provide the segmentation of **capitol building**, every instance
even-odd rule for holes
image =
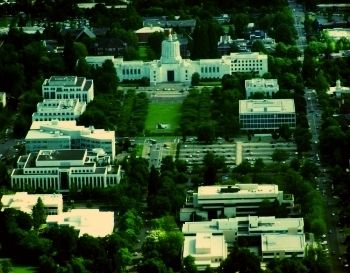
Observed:
[[[132,61],[124,61],[123,58],[114,58],[114,56],[86,56],[87,63],[94,66],[101,66],[107,60],[111,60],[115,67],[117,75],[120,81],[126,81],[139,80],[143,78],[148,78],[153,86],[159,83],[165,83],[178,82],[187,84],[191,84],[192,74],[198,73],[201,79],[220,79],[226,74],[232,74],[236,72],[253,72],[260,76],[268,72],[268,62],[267,55],[256,52],[246,53],[231,53],[223,56],[219,59],[201,59],[197,60],[183,59],[180,54],[180,44],[175,33],[170,35],[162,42],[161,55],[160,59],[147,62],[138,60]]]

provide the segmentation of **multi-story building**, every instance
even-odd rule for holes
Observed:
[[[17,192],[14,194],[3,195],[1,199],[2,211],[9,208],[15,209],[32,215],[32,208],[37,204],[38,198],[42,198],[41,199],[46,210],[46,215],[55,215],[63,213],[63,199],[62,194],[29,194],[26,192]]]
[[[268,79],[258,78],[254,78],[249,80],[245,80],[245,82],[246,98],[250,98],[254,93],[261,93],[266,96],[273,97],[271,96],[279,91],[279,87],[277,79]]]
[[[66,225],[70,226],[79,231],[79,237],[85,234],[94,237],[104,237],[113,233],[114,225],[114,212],[110,211],[99,211],[99,209],[73,209],[67,212],[64,212],[58,215],[48,215],[46,221],[49,227],[53,225]]]
[[[203,233],[195,233],[197,234],[189,235],[185,236],[184,240],[183,253],[183,258],[190,256],[194,258],[194,263],[198,270],[201,271],[205,270],[207,267],[214,268],[219,267],[221,262],[227,258],[228,251],[227,244],[222,234]]]
[[[92,79],[86,79],[85,77],[69,76],[52,76],[48,79],[45,79],[42,85],[42,94],[44,99],[79,99],[79,101],[88,103],[94,99],[94,85]]]
[[[341,85],[341,81],[338,79],[336,82],[336,86],[330,87],[329,86],[329,91],[328,89],[327,94],[334,95],[338,98],[342,97],[340,96],[349,95],[350,93],[350,87],[346,87]]]
[[[81,126],[77,126],[75,121],[62,121],[52,120],[54,121],[38,122],[33,122],[30,129],[27,134],[25,140],[26,152],[38,152],[39,150],[70,149],[86,149],[91,152],[95,149],[103,149],[114,161],[115,157],[115,131],[106,131],[103,129],[96,129],[92,126],[88,127]]]
[[[86,109],[86,102],[80,102],[79,99],[62,99],[58,100],[54,99],[44,99],[43,102],[39,102],[37,105],[37,112],[32,113],[32,121],[46,121],[55,120],[77,120],[83,113]]]
[[[239,119],[242,130],[256,130],[258,131],[275,130],[279,129],[282,125],[286,125],[291,128],[295,128],[296,124],[296,118],[294,100],[292,99],[263,99],[259,100],[239,100]]]
[[[105,155],[100,155],[100,150],[96,153],[88,153],[86,149],[79,149],[75,150],[41,150],[37,153],[31,153],[24,156],[20,156],[17,162],[17,168],[13,169],[11,176],[11,184],[12,188],[21,190],[30,189],[35,189],[40,188],[44,190],[53,190],[61,192],[67,192],[71,189],[80,190],[85,187],[106,187],[118,184],[121,178],[121,167],[114,168],[110,165],[98,166],[97,162],[100,162]]]
[[[114,58],[114,56],[86,56],[87,63],[94,66],[101,66],[107,60],[111,60],[114,64],[118,78],[122,81],[127,80],[139,80],[146,77],[150,80],[151,85],[155,85],[158,83],[180,82],[190,84],[193,73],[198,73],[201,78],[212,79],[220,79],[226,74],[230,74],[238,72],[253,72],[260,76],[268,72],[268,68],[267,55],[256,52],[248,53],[231,53],[223,56],[219,59],[203,59],[197,60],[183,59],[180,53],[180,43],[176,35],[169,34],[169,37],[162,42],[161,60],[154,60],[149,62],[137,61],[125,61],[121,58]]]
[[[304,223],[303,218],[276,218],[272,216],[268,217],[249,216],[245,217],[241,217],[221,219],[214,219],[210,221],[190,222],[183,223],[182,230],[184,237],[183,259],[189,255],[195,258],[195,264],[199,270],[205,269],[202,265],[213,267],[218,267],[214,260],[219,261],[215,251],[209,250],[205,253],[198,252],[194,246],[201,242],[199,238],[204,235],[208,238],[223,238],[223,243],[221,242],[211,248],[216,250],[217,246],[221,250],[223,246],[230,249],[239,238],[244,238],[253,237],[256,239],[250,241],[256,243],[251,247],[259,248],[263,259],[290,257],[294,255],[297,257],[304,257],[305,253],[305,244]],[[195,241],[192,246],[190,244],[191,241]],[[206,261],[205,265],[202,260]]]
[[[294,197],[290,194],[285,194],[279,190],[277,185],[271,184],[237,184],[233,186],[214,185],[216,186],[204,186],[198,187],[198,191],[188,195],[186,199],[185,207],[180,209],[180,222],[189,221],[196,217],[199,217],[204,220],[226,217],[244,216],[256,214],[262,202],[268,201],[273,202],[277,201],[279,204],[284,205],[288,208],[293,208],[294,204]]]

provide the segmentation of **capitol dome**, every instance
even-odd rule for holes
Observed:
[[[160,59],[161,63],[166,64],[170,64],[179,63],[182,59],[181,55],[180,54],[180,44],[175,33],[174,35],[170,34],[169,34],[168,39],[163,40],[162,45],[161,57]]]

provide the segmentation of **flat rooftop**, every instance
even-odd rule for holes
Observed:
[[[221,195],[226,195],[235,196],[251,194],[253,195],[260,194],[278,194],[278,186],[273,184],[237,184],[230,186],[224,185],[204,186],[198,187],[198,198],[201,199],[211,198],[216,195],[219,200]]]
[[[41,150],[38,155],[36,160],[39,161],[58,161],[79,160],[83,160],[86,153],[86,149],[69,149],[65,150]]]
[[[270,79],[252,78],[254,79],[246,80],[245,81],[245,87],[278,87],[278,83],[277,79]]]
[[[335,28],[331,29],[324,29],[323,31],[329,35],[332,38],[336,40],[343,38],[349,38],[350,36],[350,28]]]
[[[305,242],[305,235],[303,234],[295,234],[291,235],[285,234],[276,234],[278,235],[270,234],[263,234],[261,237],[261,242],[262,252],[279,252],[277,251],[291,252],[304,251],[306,243]]]
[[[262,99],[260,100],[239,100],[239,113],[242,114],[267,113],[295,113],[295,109],[294,100],[292,99]]]

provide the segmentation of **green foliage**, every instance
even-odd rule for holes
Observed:
[[[200,74],[196,72],[192,75],[191,80],[191,84],[192,86],[196,86],[199,85],[200,81]]]
[[[281,162],[287,160],[288,158],[288,152],[284,150],[280,149],[275,149],[272,155],[272,160],[277,162]]]
[[[46,223],[46,217],[47,217],[44,205],[41,198],[39,197],[35,206],[34,205],[32,211],[33,225],[34,229],[38,230],[42,224]]]

